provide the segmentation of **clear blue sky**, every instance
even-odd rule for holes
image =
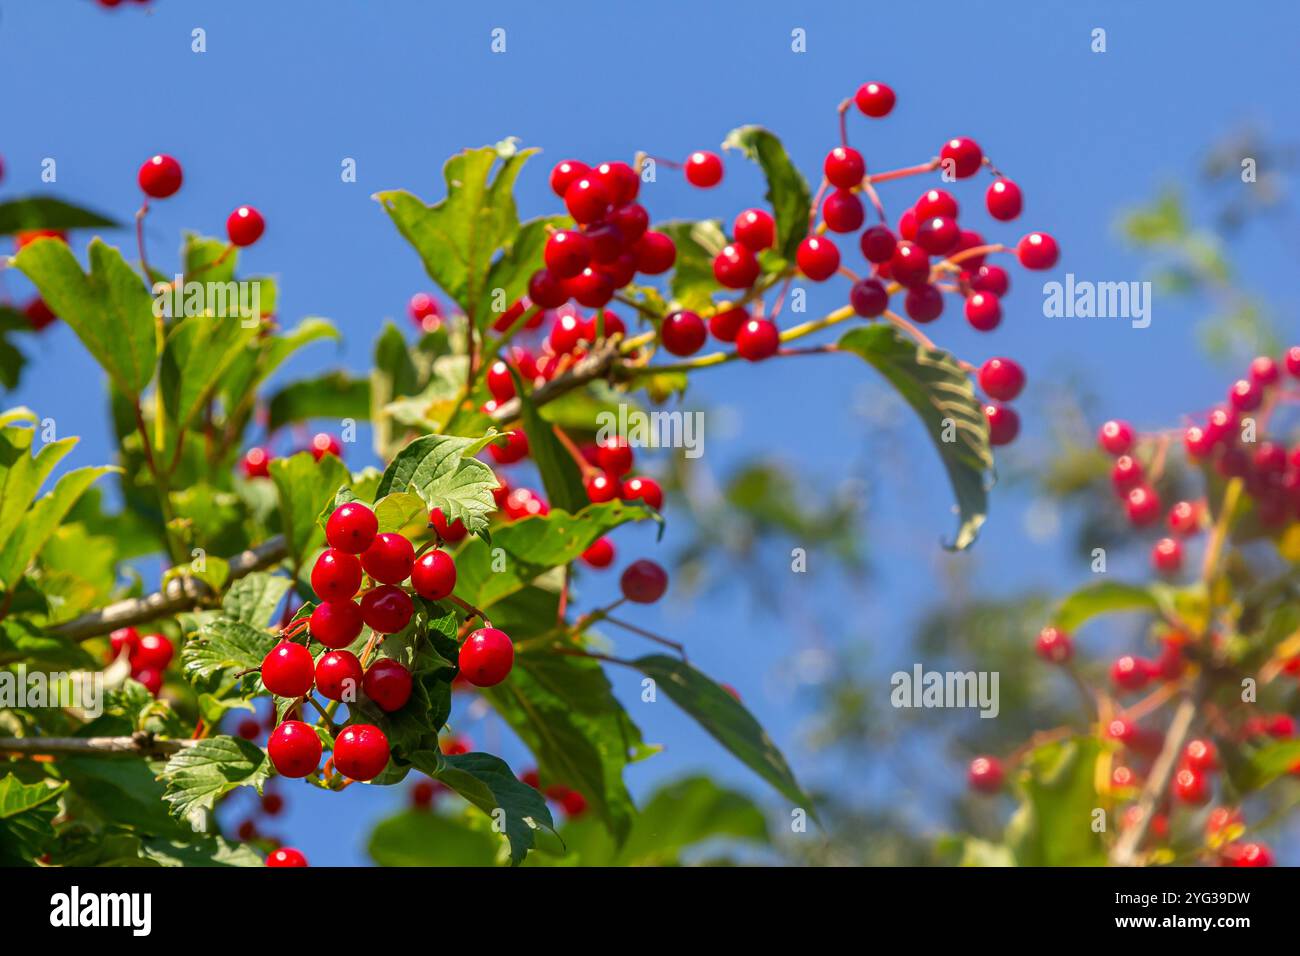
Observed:
[[[1062,267],[1085,279],[1142,279],[1142,265],[1114,237],[1116,212],[1191,174],[1205,146],[1248,119],[1279,137],[1297,129],[1294,50],[1300,11],[1281,2],[1226,20],[1216,4],[1045,3],[1022,0],[936,4],[717,4],[503,3],[160,1],[105,11],[87,0],[46,0],[40,3],[0,2],[0,81],[8,91],[0,139],[6,170],[0,196],[52,193],[128,220],[139,202],[134,173],[144,158],[162,150],[182,160],[186,182],[179,196],[156,205],[147,232],[153,261],[168,269],[184,228],[220,235],[227,213],[241,202],[258,206],[268,223],[265,237],[244,257],[244,269],[279,275],[282,322],[317,313],[332,318],[347,337],[342,349],[318,345],[288,366],[282,380],[332,366],[362,369],[385,316],[405,324],[404,302],[429,281],[370,196],[377,190],[403,186],[432,201],[441,194],[440,163],[455,150],[512,136],[545,151],[518,183],[524,216],[556,211],[545,173],[558,158],[629,159],[637,149],[667,157],[716,146],[733,126],[757,122],[776,130],[810,179],[837,136],[834,105],[867,79],[889,82],[899,94],[894,115],[880,123],[851,118],[850,137],[874,170],[924,161],[951,135],[971,135],[1026,192],[1022,222],[988,233],[1011,241],[1029,226],[1051,231],[1063,245]],[[1140,332],[1119,321],[1043,319],[1037,290],[1016,271],[1002,329],[979,338],[950,311],[932,330],[939,343],[976,362],[996,353],[1016,356],[1036,383],[1078,372],[1094,385],[1104,411],[1153,427],[1218,398],[1226,375],[1208,365],[1193,341],[1194,303],[1157,299],[1152,327]],[[721,369],[698,381],[698,399],[735,410],[736,433],[708,444],[707,464],[718,474],[753,454],[778,452],[801,470],[805,495],[829,494],[857,458],[873,455],[852,406],[881,397],[867,369],[846,358]],[[868,593],[853,595],[817,566],[798,586],[833,640],[869,640],[889,670],[912,663],[898,645],[947,561],[937,544],[951,533],[948,488],[919,427],[908,431],[909,472],[873,490],[868,545],[879,570]],[[736,685],[802,774],[834,786],[837,779],[800,750],[801,707],[785,674],[803,639],[782,622],[745,611],[739,592],[705,604],[649,609],[639,620],[687,642],[699,667]],[[83,439],[68,466],[103,462],[111,453],[101,377],[68,328],[58,325],[40,340],[33,369],[8,404],[27,404]],[[319,863],[358,862],[366,823],[402,797],[353,787],[340,798],[293,786],[284,834]],[[995,491],[991,519],[978,548],[984,582],[993,589],[1046,580],[1059,592],[1071,584],[1059,544],[1027,541],[1015,490]],[[629,773],[637,793],[664,777],[699,768],[763,793],[740,766],[668,706],[641,706],[624,681],[625,699],[647,736],[668,749]],[[669,174],[642,192],[654,219],[732,215],[762,199],[757,171],[730,157],[722,187],[700,194]],[[1291,264],[1264,234],[1245,238],[1246,280],[1258,285]],[[1027,444],[1044,438],[1032,388],[1020,404]],[[834,283],[809,295],[814,315],[839,305],[846,289]],[[894,215],[923,188],[910,182],[883,194]],[[970,210],[981,206],[982,179],[957,194]],[[38,179],[44,156],[58,160],[58,183]],[[1093,27],[1107,30],[1108,53],[1089,52]],[[507,53],[490,53],[490,30],[507,30]],[[340,161],[357,161],[358,183],[340,182]],[[206,29],[207,53],[189,50],[194,27]],[[807,53],[791,53],[790,33],[807,30]],[[670,515],[665,550],[684,537]],[[619,538],[625,556],[638,551],[636,533]],[[494,737],[470,725],[478,744],[491,748]],[[370,463],[354,448],[350,465]],[[133,247],[126,231],[110,240]]]

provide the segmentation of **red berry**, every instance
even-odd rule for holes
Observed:
[[[318,433],[312,438],[310,450],[313,455],[314,460],[319,461],[326,455],[332,455],[336,457],[341,457],[342,448],[340,443],[336,437],[328,433]]]
[[[1262,403],[1263,395],[1262,387],[1254,381],[1249,379],[1241,379],[1234,383],[1229,392],[1229,401],[1232,407],[1239,412],[1249,412],[1258,409]]]
[[[136,629],[128,626],[114,630],[109,635],[111,648],[109,658],[110,662],[120,656],[124,651],[129,655],[129,659],[134,659],[138,647],[140,643],[140,637]]]
[[[566,289],[574,299],[582,305],[591,308],[603,308],[612,298],[616,288],[611,278],[604,272],[588,267],[577,276],[566,282]]]
[[[436,300],[427,293],[421,292],[413,295],[408,304],[408,312],[413,322],[418,326],[424,327],[426,320],[432,319],[436,320],[440,315],[440,308]]]
[[[616,161],[599,164],[591,173],[592,178],[601,185],[614,205],[621,206],[632,202],[637,198],[640,182],[639,176],[627,163]]]
[[[1205,804],[1209,799],[1211,794],[1205,775],[1194,770],[1189,767],[1183,767],[1175,774],[1173,792],[1179,801],[1198,806]]]
[[[138,175],[138,182],[141,188],[148,196],[158,199],[169,197],[177,192],[182,185],[183,177],[181,166],[173,157],[163,154],[158,154],[147,160],[140,168]]]
[[[824,162],[824,172],[827,179],[833,186],[842,189],[849,189],[860,186],[865,173],[865,164],[860,152],[848,146],[838,146],[828,153]]]
[[[999,298],[991,293],[974,292],[965,301],[965,316],[972,327],[980,331],[990,331],[999,325],[1002,317]]]
[[[1193,739],[1186,745],[1184,753],[1184,761],[1189,768],[1202,772],[1214,771],[1217,767],[1217,755],[1215,746],[1211,741],[1200,739]]]
[[[599,182],[588,175],[577,179],[570,184],[564,195],[564,202],[571,217],[579,224],[590,224],[603,219],[610,205],[610,196]]]
[[[265,224],[261,215],[255,208],[248,206],[240,206],[229,216],[226,224],[229,238],[232,244],[239,247],[246,247],[256,242],[264,232]]]
[[[610,310],[606,309],[595,312],[589,319],[582,323],[582,337],[588,341],[593,343],[605,338],[626,334],[626,326],[618,315]]]
[[[597,450],[597,464],[613,477],[620,477],[626,474],[632,469],[634,461],[634,452],[624,439],[618,438],[612,438],[602,443]]]
[[[508,401],[515,396],[515,385],[508,366],[504,361],[498,360],[490,366],[486,376],[486,383],[495,400],[500,403]]]
[[[652,275],[664,273],[673,266],[676,258],[676,248],[671,238],[665,234],[648,230],[635,245],[636,270],[641,273]]]
[[[514,647],[508,636],[500,629],[485,627],[472,632],[461,647],[459,655],[460,673],[475,686],[482,687],[496,686],[507,677],[513,665]]]
[[[764,210],[753,208],[742,211],[733,224],[734,239],[756,253],[773,246],[775,239],[775,225],[773,217]]]
[[[372,544],[377,533],[378,523],[373,511],[365,505],[358,502],[346,502],[332,512],[326,524],[326,539],[331,548],[349,554],[361,554]]]
[[[429,521],[440,539],[444,542],[454,544],[465,538],[468,532],[462,519],[457,519],[449,524],[442,509],[434,507],[429,514]]]
[[[721,181],[723,174],[723,165],[720,157],[713,153],[705,151],[696,151],[689,156],[684,165],[685,176],[690,184],[699,188],[709,188],[715,186]]]
[[[865,230],[860,238],[860,247],[863,255],[870,263],[879,264],[889,262],[893,255],[897,244],[897,240],[893,233],[885,225],[871,227]]]
[[[1215,444],[1209,432],[1199,426],[1193,425],[1187,428],[1184,434],[1184,444],[1188,454],[1195,459],[1202,459],[1208,457],[1212,452]]]
[[[1027,235],[1018,242],[1016,254],[1023,267],[1033,270],[1043,270],[1052,268],[1059,259],[1059,251],[1056,241],[1048,234],[1035,232]]]
[[[919,323],[926,323],[936,320],[942,313],[944,304],[943,295],[935,286],[927,284],[917,284],[908,289],[904,299],[904,308],[908,315],[915,321]]]
[[[305,856],[298,850],[291,848],[281,847],[269,854],[266,861],[266,867],[307,867],[308,863]]]
[[[709,318],[709,332],[720,341],[730,343],[734,342],[741,326],[749,319],[749,312],[742,307],[725,308]]]
[[[1116,458],[1111,473],[1112,483],[1121,496],[1126,495],[1129,490],[1141,483],[1144,473],[1141,463],[1130,455],[1123,455]]]
[[[822,216],[827,228],[835,233],[852,233],[861,228],[865,220],[865,211],[861,201],[852,191],[838,189],[831,192],[823,201]]]
[[[1252,380],[1263,386],[1271,385],[1277,382],[1280,376],[1280,371],[1278,365],[1271,357],[1261,356],[1254,359],[1250,365],[1249,373]]]
[[[251,478],[268,477],[271,457],[268,451],[263,448],[253,448],[244,454],[242,465],[246,477]]]
[[[429,600],[441,600],[449,596],[454,590],[456,582],[456,566],[451,556],[442,550],[434,549],[425,553],[415,562],[411,575],[412,585],[418,595]]]
[[[322,744],[314,729],[303,721],[287,720],[278,725],[270,735],[267,748],[269,757],[277,772],[283,776],[293,778],[305,777],[317,770],[322,753]]]
[[[1001,221],[1009,221],[1015,219],[1022,210],[1022,195],[1018,186],[1012,180],[1001,178],[990,185],[986,193],[986,205],[989,212],[992,217]]]
[[[993,358],[985,362],[978,374],[979,385],[986,395],[999,401],[1011,401],[1018,397],[1024,387],[1026,380],[1025,374],[1019,364],[1008,358]]]
[[[578,345],[582,337],[582,322],[579,316],[571,312],[565,311],[556,315],[555,321],[548,334],[548,341],[553,352],[558,355],[571,353]]]
[[[262,795],[261,802],[262,811],[269,816],[277,816],[282,810],[284,806],[284,800],[279,794],[272,792],[267,792]]]
[[[432,805],[437,791],[434,780],[420,780],[411,788],[411,804],[418,809],[427,809]]]
[[[360,588],[362,576],[362,564],[355,555],[331,548],[324,551],[318,558],[311,572],[311,584],[317,595],[324,601],[340,601],[352,598]]]
[[[625,248],[631,248],[645,234],[649,224],[649,217],[645,208],[638,203],[629,203],[618,207],[609,215],[609,220],[616,228]]]
[[[604,568],[609,566],[615,558],[615,549],[608,537],[600,537],[582,553],[581,558],[585,563],[594,568]]]
[[[828,239],[820,236],[810,236],[803,239],[796,252],[796,262],[799,269],[808,279],[815,281],[823,281],[836,273],[840,264],[840,256],[838,248]]]
[[[1149,662],[1131,655],[1126,655],[1117,659],[1112,665],[1110,672],[1112,682],[1118,687],[1125,690],[1137,690],[1146,686],[1153,676],[1153,670]]]
[[[1036,652],[1042,658],[1052,663],[1064,663],[1072,657],[1072,641],[1068,634],[1053,627],[1045,627],[1040,632],[1036,641]]]
[[[409,622],[414,610],[410,596],[401,588],[391,585],[381,585],[366,592],[362,597],[360,604],[363,621],[376,632],[386,634],[401,632]]]
[[[173,658],[174,654],[174,647],[169,639],[164,635],[157,633],[152,633],[141,636],[139,642],[131,656],[131,662],[137,669],[151,668],[160,672],[165,670]]]
[[[526,434],[522,429],[514,429],[504,433],[499,440],[488,446],[489,455],[499,464],[505,465],[514,463],[521,460],[529,454],[529,446]],[[500,443],[504,439],[504,444]]]
[[[336,738],[333,753],[334,768],[348,778],[359,781],[368,781],[382,773],[388,764],[390,753],[389,742],[383,732],[376,726],[364,724],[353,724],[344,728]]]
[[[889,297],[885,286],[880,280],[873,278],[866,278],[856,282],[850,289],[850,303],[856,314],[864,317],[873,318],[883,314],[888,307]]]
[[[1001,446],[1011,443],[1018,435],[1020,424],[1018,415],[1010,406],[993,403],[984,406],[986,420],[988,424],[990,445]]]
[[[24,315],[35,330],[40,331],[55,321],[57,317],[40,296],[34,296],[23,309]]]
[[[953,219],[958,217],[959,207],[955,197],[944,189],[931,189],[922,194],[913,207],[913,213],[918,222],[931,218],[938,217]]]
[[[1261,867],[1270,867],[1274,865],[1274,857],[1266,845],[1255,843],[1246,843],[1233,850],[1229,858],[1231,866],[1248,868]]]
[[[163,681],[163,673],[155,668],[146,667],[133,670],[132,677],[141,684],[155,697],[159,694]]]
[[[318,692],[330,700],[350,703],[355,702],[363,679],[363,669],[356,655],[346,650],[331,650],[324,654],[317,662],[315,670],[315,684]]]
[[[528,286],[528,295],[532,303],[540,308],[556,308],[568,301],[569,293],[563,281],[546,269],[540,269],[531,276]]]
[[[342,648],[352,643],[360,633],[364,623],[360,608],[352,599],[337,602],[323,602],[314,609],[309,620],[309,628],[311,636],[324,646],[332,648]]]
[[[960,238],[960,230],[955,220],[947,217],[936,216],[920,220],[917,228],[916,241],[926,252],[935,255],[944,255],[954,249]]]
[[[411,672],[399,662],[390,658],[381,658],[373,662],[365,674],[362,686],[366,696],[385,712],[391,713],[401,709],[410,699],[413,682]]]
[[[568,817],[573,818],[580,816],[587,810],[587,802],[585,798],[582,794],[575,790],[567,790],[560,799],[561,806]]]
[[[870,82],[860,86],[855,95],[855,102],[860,111],[869,117],[881,118],[889,114],[895,103],[895,94],[889,86],[880,83]]]
[[[928,282],[930,272],[930,257],[920,245],[907,240],[898,242],[889,264],[890,273],[895,280],[907,287]]]
[[[953,174],[960,179],[968,178],[977,172],[983,160],[983,153],[977,143],[969,138],[959,137],[948,141],[941,149],[940,158],[946,165],[950,163]]]
[[[969,273],[969,284],[974,291],[988,292],[1001,297],[1005,296],[1009,289],[1009,277],[1006,271],[997,266],[989,265],[981,265],[975,270]]]
[[[1200,516],[1199,510],[1193,503],[1186,501],[1181,501],[1174,504],[1169,512],[1167,520],[1170,529],[1175,535],[1188,536],[1199,530]]]
[[[547,270],[553,275],[563,279],[575,277],[585,269],[591,261],[592,245],[587,236],[576,230],[561,230],[552,234],[547,240],[544,251],[544,260]]]
[[[1290,375],[1300,379],[1300,345],[1289,347],[1285,355],[1285,365]]]
[[[780,344],[779,332],[775,323],[768,320],[755,318],[746,322],[738,332],[736,340],[737,352],[745,359],[752,362],[760,361],[776,353]]]
[[[601,503],[610,501],[617,497],[619,492],[619,484],[617,479],[606,473],[601,472],[589,476],[584,483],[590,501],[594,503]]]
[[[568,188],[576,181],[588,175],[590,169],[586,164],[575,160],[566,160],[556,164],[550,175],[550,185],[553,191],[561,198],[565,198]]]
[[[659,484],[651,478],[641,477],[634,477],[624,481],[620,490],[620,496],[623,501],[631,503],[639,500],[644,502],[650,508],[657,510],[662,509],[663,494]]]
[[[649,559],[639,559],[626,567],[620,579],[621,591],[627,600],[637,603],[649,604],[658,601],[666,591],[668,586],[668,575],[661,566]]]
[[[1152,562],[1157,571],[1163,574],[1174,574],[1181,570],[1183,557],[1182,546],[1177,539],[1165,537],[1157,541],[1152,550]]]
[[[1002,764],[996,757],[988,756],[980,756],[971,761],[968,771],[968,782],[971,789],[984,794],[990,794],[998,792],[1001,788],[1004,777],[1004,770]]]
[[[739,243],[725,245],[713,261],[713,271],[715,278],[722,286],[732,289],[748,289],[760,275],[760,265],[753,251],[746,245]]]
[[[239,722],[237,729],[237,734],[242,738],[248,740],[254,740],[261,734],[261,726],[255,719],[246,719]]]
[[[1111,420],[1104,423],[1099,430],[1099,445],[1106,451],[1113,455],[1126,455],[1132,450],[1135,438],[1134,430],[1126,421]]]
[[[409,577],[414,561],[414,550],[410,541],[400,534],[392,532],[378,534],[370,546],[360,557],[360,564],[371,578],[384,584],[398,585]]]
[[[683,357],[692,355],[703,346],[707,337],[707,331],[703,321],[695,312],[683,310],[671,313],[664,319],[660,331],[661,340],[665,349],[674,355]]]
[[[914,209],[907,209],[900,217],[897,226],[897,233],[900,238],[909,241],[915,241],[918,222],[918,218],[915,213]]]
[[[291,698],[305,696],[311,689],[314,678],[314,660],[305,646],[281,640],[265,657],[261,666],[261,681],[271,693],[281,697]]]
[[[1161,503],[1155,491],[1147,486],[1141,485],[1130,490],[1127,495],[1126,504],[1129,521],[1136,526],[1145,526],[1153,523],[1159,519],[1161,508]]]

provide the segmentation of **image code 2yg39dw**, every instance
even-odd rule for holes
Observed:
[[[0,797],[7,918],[24,931],[176,940],[201,900],[337,891],[337,868],[369,867],[373,900],[412,900],[443,867],[474,889],[572,899],[613,889],[626,899],[790,898],[799,886],[896,927],[913,917],[956,937],[1011,901],[1079,934],[1200,933],[1218,939],[1282,924],[1286,868],[1300,865],[1300,310],[1288,281],[1300,244],[1300,129],[1292,48],[1300,11],[1280,4],[927,4],[569,4],[207,0],[0,0],[0,67],[11,89],[0,130]],[[239,914],[267,940],[285,936],[270,914]],[[1211,56],[1211,80],[1186,69]]]

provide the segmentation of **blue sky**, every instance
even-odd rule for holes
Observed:
[[[406,298],[430,283],[370,195],[381,189],[404,187],[431,201],[441,196],[441,162],[458,149],[514,136],[544,152],[522,175],[517,192],[524,217],[557,211],[545,173],[560,158],[630,159],[637,150],[672,157],[716,146],[733,127],[756,122],[776,130],[810,179],[837,138],[835,105],[867,79],[889,82],[899,94],[894,114],[882,122],[850,118],[849,137],[876,170],[924,161],[950,136],[969,134],[1026,193],[1022,220],[987,233],[1011,241],[1030,227],[1053,232],[1064,249],[1060,271],[1109,282],[1141,279],[1146,262],[1121,246],[1113,229],[1116,213],[1195,173],[1196,158],[1218,137],[1249,121],[1280,138],[1296,129],[1294,39],[1300,18],[1295,6],[1268,3],[1269,15],[1224,17],[1209,2],[1050,4],[1021,0],[951,4],[717,4],[501,3],[478,5],[156,0],[105,12],[87,0],[47,0],[41,3],[0,2],[0,80],[9,92],[0,129],[1,197],[50,192],[128,221],[140,201],[134,174],[145,157],[162,150],[182,160],[186,185],[150,214],[147,236],[153,263],[169,271],[184,228],[218,235],[231,208],[250,202],[267,217],[267,234],[243,257],[243,268],[280,277],[282,322],[314,314],[333,318],[346,336],[342,348],[318,344],[286,367],[282,380],[334,366],[362,370],[385,317],[406,325]],[[1205,314],[1192,302],[1156,299],[1152,327],[1136,331],[1120,320],[1043,319],[1037,285],[1016,269],[1003,326],[989,337],[970,332],[953,306],[931,330],[938,343],[977,363],[994,354],[1012,355],[1028,369],[1031,389],[1019,402],[1026,446],[1046,440],[1034,386],[1076,374],[1090,383],[1102,412],[1154,427],[1216,400],[1229,379],[1198,351],[1191,326]],[[808,497],[831,493],[857,460],[875,457],[853,408],[882,400],[868,369],[846,357],[718,369],[698,378],[695,399],[733,412],[734,432],[709,442],[706,464],[718,474],[753,455],[775,453],[798,468]],[[920,427],[904,429],[907,469],[871,491],[872,521],[862,529],[878,572],[864,594],[814,567],[797,586],[833,641],[870,641],[888,671],[912,663],[898,645],[950,561],[937,545],[952,532],[949,491]],[[648,609],[637,620],[688,643],[697,666],[737,686],[799,771],[814,780],[827,770],[801,751],[799,728],[806,716],[784,674],[805,639],[781,621],[748,610],[740,588],[704,603]],[[40,340],[23,386],[6,400],[55,418],[61,433],[85,436],[67,466],[104,462],[111,453],[102,378],[69,329],[59,324]],[[981,582],[992,591],[1042,581],[1063,593],[1077,576],[1057,542],[1028,541],[1017,490],[995,490],[991,520],[977,547]],[[279,829],[318,862],[358,862],[365,823],[402,798],[355,787],[340,797],[288,790],[295,813]],[[628,774],[638,794],[663,777],[699,768],[762,793],[739,765],[669,707],[638,705],[629,680],[615,674],[644,735],[667,749]],[[670,174],[642,190],[653,219],[731,217],[763,196],[758,171],[729,155],[723,185],[700,193]],[[1290,263],[1268,233],[1246,234],[1239,255],[1246,283],[1261,287]],[[841,304],[847,288],[832,282],[808,295],[813,316]],[[918,179],[882,191],[893,217],[924,188]],[[983,227],[982,178],[954,191]],[[623,556],[655,552],[650,534],[619,537]],[[57,159],[58,183],[40,183],[40,162]],[[670,514],[664,553],[686,537]],[[490,52],[490,30],[506,29],[507,53]],[[1089,51],[1094,27],[1107,30],[1107,53]],[[358,182],[340,182],[340,162],[356,159]],[[190,52],[193,28],[206,30],[207,53]],[[790,52],[794,28],[806,30],[807,53]],[[612,589],[612,577],[588,588],[593,602]],[[492,735],[470,730],[480,747],[492,748]],[[352,449],[350,465],[371,463],[364,451]],[[126,231],[109,239],[133,248]]]

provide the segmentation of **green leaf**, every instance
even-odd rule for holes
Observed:
[[[11,235],[21,232],[44,229],[62,231],[79,228],[120,228],[120,223],[93,212],[51,197],[25,197],[0,203],[0,235]]]
[[[77,798],[85,803],[102,819],[121,826],[138,827],[148,832],[160,835],[173,835],[183,833],[182,828],[169,816],[163,800],[164,790],[145,761],[115,757],[71,755],[60,757],[57,762],[58,771],[72,786]]]
[[[284,532],[295,566],[301,566],[310,551],[322,545],[325,533],[317,522],[318,516],[332,501],[339,488],[349,481],[350,476],[344,464],[334,455],[325,455],[317,462],[311,453],[304,451],[290,457],[275,459],[270,463],[269,472],[278,492]]]
[[[263,784],[270,774],[270,765],[265,753],[250,741],[230,736],[218,736],[202,740],[194,746],[184,748],[172,756],[159,776],[165,787],[164,798],[170,805],[172,815],[189,821],[196,830],[202,829],[203,811],[213,809],[218,798],[238,787],[254,786],[260,794]]]
[[[160,375],[160,387],[164,405],[171,427],[171,438],[190,425],[218,387],[226,372],[257,335],[261,324],[259,320],[247,324],[236,315],[222,316],[194,315],[175,322],[168,334],[163,353]]]
[[[141,858],[160,866],[171,867],[255,867],[264,865],[264,861],[251,847],[241,844],[233,844],[218,836],[213,836],[190,841],[168,840],[144,835],[140,841],[139,853]]]
[[[614,862],[618,865],[651,866],[675,865],[681,862],[683,852],[707,840],[728,838],[763,844],[771,842],[764,812],[751,799],[736,791],[722,788],[706,777],[695,776],[665,785],[655,792],[636,818],[630,836]],[[584,865],[598,865],[598,861],[583,860]]]
[[[1098,615],[1123,612],[1140,612],[1161,613],[1162,606],[1153,588],[1116,582],[1102,581],[1084,587],[1065,598],[1057,608],[1053,616],[1054,625],[1062,631],[1074,632],[1085,622]]]
[[[470,456],[481,450],[486,441],[443,435],[427,435],[414,440],[396,455],[385,471],[376,493],[379,499],[393,492],[414,492],[431,508],[441,508],[448,521],[462,520],[469,531],[479,533],[487,530],[487,515],[496,509],[492,492],[499,484],[490,467]]]
[[[205,679],[224,670],[240,671],[258,667],[277,642],[276,636],[247,622],[222,616],[204,620],[200,625],[197,632],[182,648],[182,664],[184,672],[190,680]]]
[[[236,581],[222,599],[222,605],[225,613],[235,620],[258,628],[266,626],[272,615],[280,605],[292,582],[286,577],[273,575],[266,572],[255,572]]]
[[[391,418],[384,410],[397,398],[411,395],[418,390],[419,376],[403,335],[392,322],[387,322],[375,344],[373,366],[370,375],[370,405],[369,417],[373,424],[375,452],[387,458],[387,450],[392,438]]]
[[[374,862],[382,866],[464,866],[483,867],[495,865],[500,839],[487,830],[470,826],[460,820],[425,811],[408,810],[383,820],[371,833],[367,849]]]
[[[665,655],[649,655],[631,661],[632,665],[654,680],[659,688],[728,750],[796,806],[803,808],[816,819],[812,799],[803,792],[780,751],[762,727],[742,704],[723,688],[685,662]]]
[[[125,262],[119,251],[96,238],[89,244],[90,273],[85,275],[66,242],[41,238],[24,247],[13,260],[16,266],[32,280],[51,309],[70,326],[120,390],[129,400],[136,400],[153,377],[157,356],[157,323],[153,311],[154,300],[138,274]]]
[[[1096,760],[1102,746],[1095,737],[1077,737],[1069,740],[1052,742],[1035,748],[1023,762],[1022,784],[1025,800],[1007,827],[1007,842],[1020,866],[1091,866],[1105,864],[1106,854],[1100,835],[1088,824],[1099,799],[1094,784]]]
[[[576,462],[558,438],[552,425],[541,418],[535,405],[527,394],[517,373],[512,369],[525,433],[528,439],[529,453],[538,468],[551,507],[575,514],[589,503],[581,472]]]
[[[386,496],[375,503],[373,508],[378,524],[378,532],[383,533],[397,532],[412,540],[428,536],[429,508],[418,495],[408,492],[397,492]]]
[[[489,293],[488,312],[479,318],[482,325],[493,323],[513,304],[526,294],[529,280],[533,274],[544,265],[543,255],[546,242],[553,231],[572,227],[572,221],[567,215],[534,218],[520,226],[513,240],[489,270],[486,286]]]
[[[342,371],[333,371],[314,378],[290,383],[275,393],[268,402],[268,431],[274,431],[286,425],[317,419],[352,419],[358,421],[368,420],[371,412],[371,386],[367,380],[354,378]]]
[[[1281,740],[1268,743],[1258,748],[1242,747],[1229,743],[1220,747],[1225,770],[1234,787],[1244,793],[1255,791],[1290,772],[1300,761],[1300,740]]]
[[[54,800],[66,790],[66,785],[50,787],[43,783],[25,785],[11,773],[0,779],[0,866],[30,866],[55,837],[52,822],[59,810]]]
[[[777,232],[776,251],[789,261],[793,261],[798,247],[807,234],[811,210],[811,196],[808,184],[790,160],[780,140],[768,130],[752,125],[738,128],[731,132],[723,143],[724,149],[738,149],[748,158],[759,163],[767,180],[768,188],[765,197],[773,209]]]
[[[719,220],[704,220],[699,222],[679,221],[657,225],[656,229],[672,238],[677,251],[670,288],[674,303],[681,308],[699,310],[711,308],[713,303],[712,295],[722,289],[714,276],[712,264],[715,257],[727,242]]]
[[[994,464],[986,419],[969,379],[950,353],[918,345],[887,324],[855,328],[840,338],[838,348],[861,356],[881,373],[919,415],[940,454],[956,496],[960,523],[952,549],[961,550],[972,544],[986,518],[988,487],[992,484]]]
[[[103,474],[122,471],[114,465],[76,469],[63,475],[53,489],[35,502],[25,518],[18,533],[6,539],[0,551],[0,584],[7,588],[12,588],[41,550],[85,490]]]
[[[43,782],[25,785],[13,773],[9,773],[0,780],[0,820],[5,820],[43,805],[58,798],[67,787],[66,783],[55,786],[49,786]]]

